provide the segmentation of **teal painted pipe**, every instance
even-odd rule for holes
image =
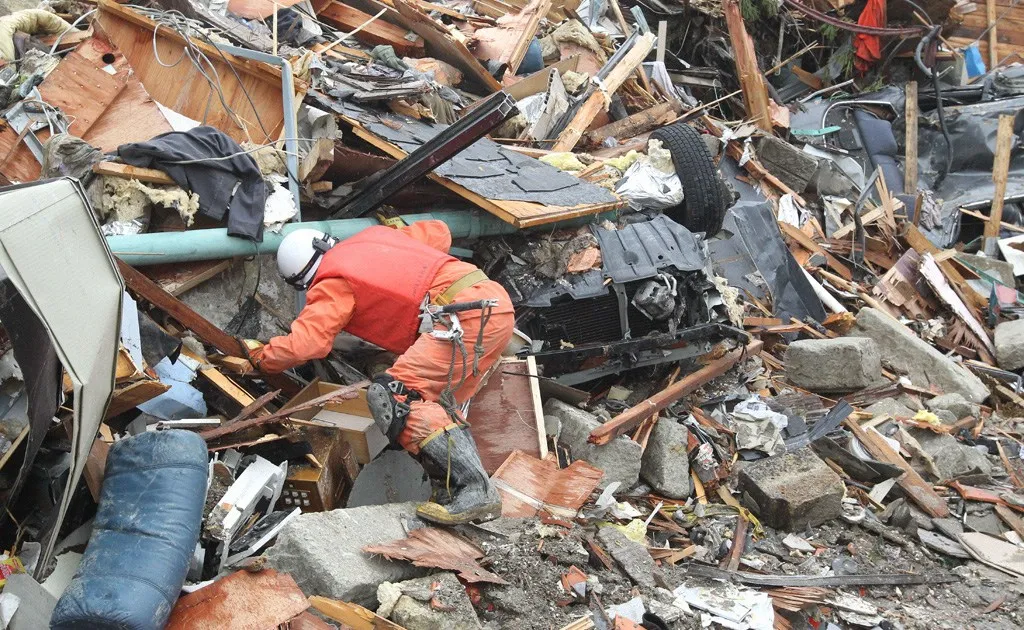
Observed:
[[[340,239],[348,238],[369,227],[380,224],[375,219],[365,218],[317,221],[286,224],[280,234],[264,231],[264,240],[259,244],[240,238],[228,236],[225,228],[191,230],[180,232],[163,232],[129,235],[107,236],[107,242],[113,254],[132,266],[137,266],[207,260],[275,253],[284,235],[296,229],[312,228],[326,232]],[[435,219],[444,221],[450,228],[453,238],[466,238],[513,233],[519,231],[516,227],[488,213],[465,211],[440,211],[429,213],[401,215],[406,223]]]

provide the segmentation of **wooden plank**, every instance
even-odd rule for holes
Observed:
[[[225,355],[240,357],[247,357],[247,351],[239,339],[229,335],[162,288],[149,278],[121,260],[117,259],[118,267],[127,287],[139,296],[167,313],[185,327],[193,332],[205,343],[209,344]],[[270,374],[263,372],[263,379],[270,385],[291,395],[299,391],[300,387],[291,379],[281,374]]]
[[[125,164],[106,161],[93,164],[93,172],[99,175],[117,177],[125,179],[133,179],[143,182],[164,185],[176,185],[175,181],[163,171],[156,169],[141,167],[137,167]]]
[[[1003,114],[999,119],[992,176],[995,188],[989,219],[985,225],[984,234],[985,239],[998,239],[1000,231],[1008,177],[1009,165],[1014,134],[1013,127],[1015,116]],[[995,254],[995,245],[993,241],[991,253]],[[986,250],[989,250],[989,243],[986,242]]]
[[[227,270],[231,266],[232,260],[220,260],[202,261],[146,266],[143,272],[163,289],[172,295],[177,297]]]
[[[334,621],[344,624],[343,627],[355,630],[405,630],[403,627],[375,614],[371,611],[356,604],[327,598],[319,596],[311,596],[308,603],[320,613]]]
[[[220,426],[202,431],[199,435],[208,441],[214,440],[227,435],[272,422],[286,419],[289,415],[301,411],[321,407],[328,403],[340,400],[351,400],[359,397],[360,388],[349,386],[343,386],[330,391],[311,400],[289,406],[271,414]]]
[[[894,451],[880,434],[872,430],[864,430],[854,419],[847,419],[844,423],[864,447],[876,460],[896,466],[903,470],[905,474],[896,481],[914,503],[928,514],[937,518],[947,517],[950,513],[945,501],[935,493],[930,484],[924,481],[921,477],[903,458],[900,454]]]
[[[987,298],[983,297],[967,285],[966,280],[950,259],[942,260],[937,258],[937,263],[950,283],[958,289],[968,289],[957,292],[966,303],[974,308],[974,316],[981,321],[980,313],[988,308]],[[930,253],[934,256],[938,256],[941,252],[915,225],[907,224],[902,235],[907,244],[921,254]]]
[[[501,85],[481,64],[470,52],[463,43],[454,39],[449,32],[411,3],[404,0],[393,0],[393,4],[402,16],[409,21],[411,29],[426,42],[429,54],[450,64],[464,72],[467,78],[475,81],[489,94],[501,90]]]
[[[1010,509],[1002,505],[995,505],[994,509],[997,515],[1015,532],[1022,538],[1024,538],[1024,518],[1022,518],[1013,513]]]
[[[745,357],[756,355],[761,351],[763,345],[760,340],[754,340],[744,347],[730,352],[688,375],[614,418],[592,431],[589,437],[589,442],[597,444],[606,444],[616,437],[626,433],[637,426],[646,418],[664,409],[674,402],[691,393],[708,382],[724,374]]]
[[[989,56],[989,65],[988,70],[992,71],[999,65],[998,42],[998,20],[995,0],[987,0],[986,5],[986,16],[988,32]]]
[[[635,113],[624,118],[589,132],[585,136],[586,145],[599,146],[606,138],[630,138],[667,124],[676,118],[681,111],[681,104],[676,99]]]
[[[109,419],[133,408],[169,390],[170,386],[155,380],[146,379],[134,382],[122,388],[114,390],[111,401],[108,406],[105,418]]]
[[[905,94],[905,144],[906,148],[905,157],[905,176],[904,189],[906,193],[913,194],[917,191],[918,171],[918,90],[916,80],[906,83]]]
[[[722,4],[733,50],[736,72],[740,82],[747,114],[759,128],[772,133],[772,118],[766,84],[758,66],[754,44],[745,27],[738,0],[723,0]]]
[[[635,42],[633,48],[611,69],[603,82],[603,88],[593,92],[559,136],[551,150],[558,152],[572,150],[600,112],[605,111],[608,102],[605,95],[614,94],[636,68],[640,65],[650,52],[656,39],[653,33],[646,33]]]
[[[369,21],[364,27],[352,36],[356,39],[371,46],[382,45],[391,45],[399,56],[422,57],[424,53],[424,43],[422,37],[412,41],[406,39],[407,30],[380,19],[370,21],[374,16],[337,1],[315,2],[314,7],[319,19],[344,32],[350,32]]]
[[[829,252],[824,249],[809,236],[798,228],[786,222],[779,221],[778,224],[784,235],[794,241],[802,247],[812,252],[815,252],[823,255],[829,267],[846,280],[852,280],[852,274],[851,270],[838,260]]]
[[[482,462],[487,473],[492,475],[508,458],[513,451],[520,450],[537,459],[543,459],[546,453],[541,451],[541,443],[545,442],[542,407],[539,403],[539,390],[534,397],[534,391],[537,387],[536,378],[531,378],[527,360],[505,358],[498,362],[484,385],[474,395],[470,410],[469,420]]]
[[[478,28],[473,35],[476,45],[473,52],[477,58],[507,64],[508,68],[507,72],[514,75],[518,70],[530,44],[533,40],[541,20],[550,9],[552,0],[531,0],[522,10],[514,14],[507,14],[498,18],[494,27]]]

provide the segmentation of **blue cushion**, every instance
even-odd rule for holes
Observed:
[[[99,503],[90,540],[75,576],[58,602],[51,619],[51,629],[116,629],[146,630],[163,628],[184,582],[200,531],[206,493],[208,468],[206,443],[196,433],[180,430],[143,433],[117,442],[110,449]]]

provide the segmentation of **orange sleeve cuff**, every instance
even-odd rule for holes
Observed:
[[[253,354],[253,359],[258,362],[261,370],[270,373],[278,373],[314,359],[324,358],[331,352],[335,338],[350,321],[355,304],[354,296],[347,282],[339,278],[329,278],[319,282],[307,292],[305,307],[292,324],[290,333],[284,336],[274,337],[257,352]]]

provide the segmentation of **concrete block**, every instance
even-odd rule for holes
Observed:
[[[453,573],[439,573],[426,577],[407,581],[388,586],[402,593],[394,604],[390,611],[390,619],[407,630],[478,630],[482,627],[464,587]],[[439,601],[445,610],[438,610],[431,605],[431,601]]]
[[[931,431],[918,429],[910,429],[911,434],[917,441],[923,450],[933,461],[939,475],[938,481],[950,479],[969,474],[979,473],[989,475],[992,471],[992,465],[987,456],[974,447],[960,443],[954,436],[947,434],[938,434]]]
[[[782,530],[801,530],[807,526],[815,526],[841,515],[844,485],[840,477],[807,447],[780,455],[760,460],[743,467],[739,474],[739,486],[745,502],[765,524]]]
[[[356,478],[347,502],[346,508],[407,502],[421,502],[429,499],[432,491],[429,478],[422,465],[404,450],[388,449],[363,467]]]
[[[934,385],[940,388],[946,393],[960,393],[969,401],[981,403],[991,394],[979,378],[966,368],[948,358],[929,344],[916,336],[912,331],[897,320],[875,308],[863,308],[858,312],[856,324],[850,332],[850,336],[872,338],[876,342],[882,361],[901,373],[907,374],[915,385],[926,387]]]
[[[1006,370],[1017,371],[1024,367],[1024,320],[1015,320],[997,325],[995,329],[994,341],[996,349],[996,357],[999,367]]]
[[[970,416],[977,418],[980,416],[980,405],[967,400],[962,395],[955,393],[951,393],[934,397],[924,402],[927,409],[937,414],[941,411],[945,410],[953,414],[957,418],[954,421]]]
[[[624,533],[613,527],[609,526],[599,528],[596,537],[601,546],[611,555],[629,577],[638,585],[654,589],[656,583],[654,576],[655,564],[653,559],[645,546],[627,538]]]
[[[558,418],[561,424],[559,442],[567,448],[573,460],[583,460],[605,472],[599,487],[603,488],[616,481],[621,482],[621,490],[628,489],[637,483],[640,474],[642,451],[640,445],[624,436],[619,437],[604,445],[595,445],[588,442],[590,432],[602,424],[594,415],[556,399],[549,399],[544,405],[544,413]]]
[[[812,339],[795,341],[789,345],[785,358],[786,374],[789,381],[798,387],[816,392],[845,392],[859,390],[881,381],[881,361],[879,351],[874,339],[859,337],[846,337],[834,339]]]
[[[407,529],[403,523],[408,523],[408,530],[426,525],[415,517],[416,503],[401,503],[302,514],[285,526],[274,544],[265,554],[271,567],[290,574],[307,596],[318,595],[356,603],[369,608],[377,608],[376,591],[381,582],[395,582],[423,576],[427,570],[403,561],[391,561],[361,551],[365,546],[385,543],[407,538]]]
[[[659,495],[673,499],[687,499],[691,494],[693,489],[689,469],[689,460],[687,450],[689,432],[685,426],[670,418],[662,418],[654,426],[646,448],[643,452],[641,463],[640,475]]]

